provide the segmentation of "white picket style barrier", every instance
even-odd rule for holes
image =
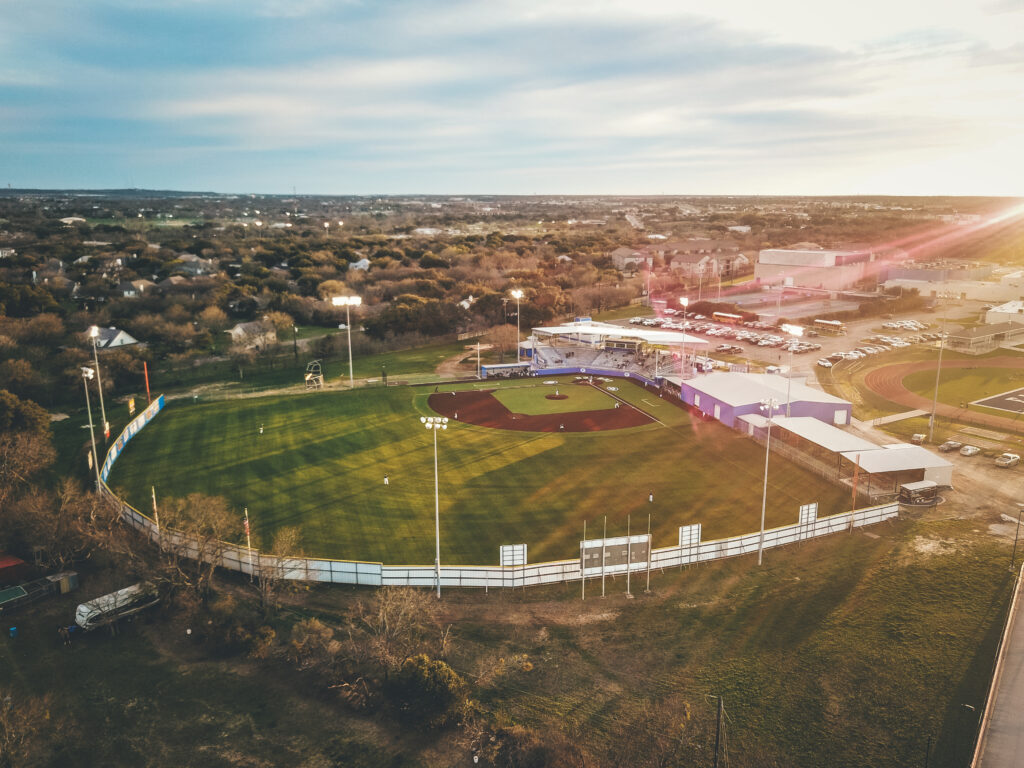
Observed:
[[[322,583],[374,586],[398,586],[437,587],[436,570],[433,565],[386,565],[376,562],[266,555],[236,544],[223,544],[217,547],[217,566],[245,574],[256,574],[262,569],[272,569],[279,578]],[[466,566],[440,565],[440,579],[442,588],[517,588],[579,581],[583,574],[580,557],[566,560],[511,566]],[[172,549],[184,557],[210,559],[199,543],[178,532],[158,528],[153,520],[117,497],[106,484],[109,471],[129,440],[151,421],[165,406],[161,396],[127,426],[108,451],[101,469],[101,491],[119,505],[122,519],[164,549]],[[691,565],[758,552],[761,532],[704,542],[700,540],[701,525],[693,524],[681,527],[678,545],[651,550],[650,562],[631,563],[629,570],[634,573]],[[820,518],[816,514],[816,505],[801,507],[798,523],[766,530],[763,542],[765,550],[882,522],[898,517],[899,504],[889,503]],[[598,569],[588,567],[587,578],[599,578]],[[626,573],[625,563],[614,568],[615,573]]]

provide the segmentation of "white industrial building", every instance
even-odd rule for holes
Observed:
[[[760,251],[755,269],[755,279],[764,284],[783,284],[787,286],[836,290],[844,290],[854,286],[868,276],[873,254],[866,250],[765,249]]]
[[[994,307],[986,312],[985,321],[988,324],[994,324],[1012,322],[1024,324],[1024,301],[1018,298],[1007,302],[1001,305]]]

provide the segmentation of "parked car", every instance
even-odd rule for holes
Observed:
[[[824,368],[830,368],[834,365],[827,359],[820,359],[817,361],[817,365]]]
[[[937,447],[940,452],[950,452],[958,450],[963,447],[963,443],[953,440],[948,440]]]
[[[973,456],[978,454],[982,451],[979,447],[971,445],[964,445],[960,450],[960,454],[964,456]]]
[[[1012,453],[1004,453],[997,457],[995,461],[997,466],[1005,468],[1016,466],[1020,461],[1020,456]]]

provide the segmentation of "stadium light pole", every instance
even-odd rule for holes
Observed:
[[[87,367],[82,367],[83,383],[87,404],[88,421],[92,448],[93,466],[96,478],[96,491],[99,492],[100,488],[100,476],[98,462],[98,456],[94,432],[91,410],[91,405],[88,390],[88,381],[94,377],[94,370]]]
[[[101,407],[101,417],[103,426],[104,440],[108,439],[109,435],[109,426],[105,414],[105,410],[100,373],[100,368],[98,362],[97,340],[99,333],[99,327],[94,325],[90,327],[89,333],[92,343],[94,358],[95,372],[99,394],[99,398]]]
[[[687,327],[687,311],[689,302],[689,298],[685,296],[680,296],[679,302],[683,309],[683,326],[684,340]],[[682,346],[682,353],[681,368],[686,369],[686,353],[685,340]]]
[[[357,296],[336,296],[332,298],[332,303],[336,306],[345,306],[346,310],[346,325],[348,344],[348,351],[350,375],[350,388],[354,389],[354,383],[351,338],[350,306],[361,306],[361,297]]]
[[[779,406],[778,401],[773,398],[766,398],[761,401],[759,406],[762,413],[767,413],[768,424],[767,428],[764,479],[762,502],[759,543],[758,546],[758,565],[762,565],[762,557],[764,541],[766,501],[768,473],[768,466],[770,451],[770,439],[773,413]]]
[[[944,342],[946,334],[944,329],[945,323],[945,318],[943,314],[942,325],[940,331],[940,343],[937,363],[935,384],[932,411],[929,423],[929,443],[933,443],[934,429],[936,419],[937,407],[937,397],[939,388],[941,369],[942,355],[944,347]]]
[[[420,421],[427,429],[433,432],[434,462],[435,498],[435,567],[437,591],[437,598],[440,599],[441,595],[439,528],[439,494],[438,473],[437,430],[446,430],[448,425],[448,417],[420,417]]]
[[[520,301],[524,294],[522,290],[518,289],[510,290],[510,295],[516,300],[517,304],[517,363],[521,361],[520,348]]]
[[[790,335],[791,339],[788,345],[789,349],[789,368],[787,374],[787,389],[786,412],[786,418],[790,417],[791,389],[793,358],[793,339],[798,338],[803,336],[804,330],[802,326],[788,324],[784,324],[780,327],[783,331]]]

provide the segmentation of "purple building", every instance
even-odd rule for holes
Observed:
[[[780,404],[775,415],[787,416],[787,404],[790,417],[811,417],[831,425],[846,425],[850,423],[852,407],[851,403],[806,385],[803,379],[788,379],[779,375],[724,372],[717,372],[691,379],[669,377],[668,381],[679,387],[682,400],[727,426],[736,428],[738,417],[749,414],[761,414],[761,401],[770,398]]]

